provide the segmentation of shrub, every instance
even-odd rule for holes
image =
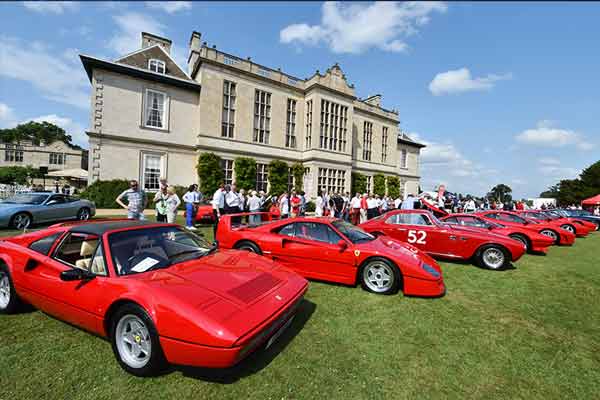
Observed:
[[[27,184],[27,180],[28,176],[31,178],[41,177],[38,169],[34,169],[30,166],[25,167],[19,166],[8,166],[6,167],[0,167],[0,183],[3,184],[14,184],[14,183],[22,185]]]
[[[268,172],[268,177],[270,185],[270,194],[278,196],[283,193],[287,191],[288,177],[288,165],[284,162],[280,160],[274,160],[269,163]]]
[[[119,179],[117,180],[112,180],[104,181],[98,180],[83,190],[79,196],[94,202],[97,208],[119,208],[119,207],[115,200],[123,191],[129,188],[129,180]],[[152,201],[151,197],[148,201]]]
[[[398,177],[394,176],[389,176],[387,179],[388,195],[393,199],[397,198],[400,194],[400,181]]]
[[[354,194],[358,192],[359,193],[365,193],[367,188],[367,183],[366,176],[362,174],[357,172],[353,172],[351,176],[352,185],[352,193]]]
[[[302,191],[303,190],[303,186],[304,168],[302,164],[303,163],[297,162],[293,164],[291,168],[291,172],[294,178],[294,189],[298,192]]]
[[[218,187],[224,180],[223,170],[221,166],[221,158],[213,153],[201,153],[198,159],[197,170],[200,184],[199,185],[200,190],[202,193],[211,194],[215,192]]]
[[[373,176],[373,193],[377,194],[378,195],[383,196],[385,195],[386,187],[386,179],[384,175],[379,173],[378,173]]]
[[[316,204],[312,201],[307,201],[305,207],[306,212],[314,212],[316,208]]]
[[[256,186],[256,177],[257,167],[255,158],[243,157],[239,157],[235,159],[234,167],[235,171],[235,182],[237,186],[238,190],[240,189],[253,190]]]

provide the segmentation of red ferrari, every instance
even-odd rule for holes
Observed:
[[[405,295],[432,297],[442,296],[446,291],[440,268],[434,260],[414,247],[386,237],[378,238],[365,232],[357,227],[341,220],[330,218],[303,217],[263,222],[257,225],[234,225],[231,220],[236,214],[223,216],[220,220],[217,232],[218,247],[241,249],[263,255],[279,262],[307,278],[340,283],[353,286],[360,282],[361,286],[368,291],[381,294],[392,294],[401,289]],[[251,216],[259,213],[237,215]]]
[[[596,230],[596,225],[590,222],[578,220],[574,218],[558,216],[554,216],[546,212],[539,210],[522,210],[516,212],[523,217],[539,221],[543,223],[545,222],[553,224],[576,235],[578,237],[585,237],[591,232]]]
[[[468,260],[472,259],[479,265],[486,268],[497,270],[507,266],[510,261],[516,261],[525,253],[526,248],[522,243],[507,237],[487,232],[481,232],[449,225],[442,222],[429,211],[425,210],[395,210],[368,221],[360,225],[366,231],[378,235],[386,235],[404,242],[412,244],[429,254],[445,258]]]
[[[549,246],[554,245],[554,240],[551,238],[520,226],[508,226],[495,222],[487,221],[480,217],[471,213],[457,213],[441,218],[441,221],[453,225],[469,228],[476,229],[480,231],[488,231],[497,234],[503,235],[519,241],[527,246],[527,250],[531,252],[546,253]]]
[[[127,371],[140,377],[156,374],[168,363],[207,367],[230,367],[264,344],[268,347],[292,321],[309,283],[298,275],[265,258],[237,251],[218,251],[198,236],[176,225],[116,220],[79,224],[63,224],[0,241],[0,313],[16,312],[23,301],[55,317],[109,339],[118,362]]]
[[[493,222],[498,222],[507,226],[517,226],[532,230],[546,236],[552,238],[555,244],[564,245],[572,245],[575,240],[575,235],[572,233],[563,229],[556,225],[525,218],[518,215],[517,213],[509,211],[490,210],[475,213],[484,219]]]

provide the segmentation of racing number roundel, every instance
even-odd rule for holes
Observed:
[[[408,243],[426,244],[426,242],[427,232],[420,230],[409,230],[408,233]]]

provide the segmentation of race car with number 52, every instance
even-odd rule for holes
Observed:
[[[379,217],[369,220],[359,226],[365,230],[376,235],[385,235],[413,245],[431,255],[437,257],[462,260],[472,260],[481,267],[496,270],[506,267],[512,261],[517,261],[526,251],[526,246],[520,242],[505,236],[463,228],[443,223],[429,211],[420,209],[421,210],[396,210],[388,212]]]

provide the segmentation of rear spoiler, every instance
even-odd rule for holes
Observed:
[[[127,218],[95,218],[92,220],[80,221],[82,220],[63,222],[54,224],[49,226],[48,228],[55,228],[62,227],[75,226],[85,224],[95,223],[99,222],[116,221],[125,221],[130,220]]]
[[[250,226],[259,226],[257,225],[249,225],[249,216],[254,215],[259,215],[261,218],[261,223],[269,222],[273,220],[270,212],[246,212],[242,213],[228,214],[223,215],[219,218],[218,229],[223,229],[230,230],[234,227]]]
[[[423,207],[423,208],[427,209],[433,213],[436,217],[440,217],[447,216],[450,214],[448,212],[437,207],[430,203],[426,200],[424,198],[420,198],[420,202]]]

